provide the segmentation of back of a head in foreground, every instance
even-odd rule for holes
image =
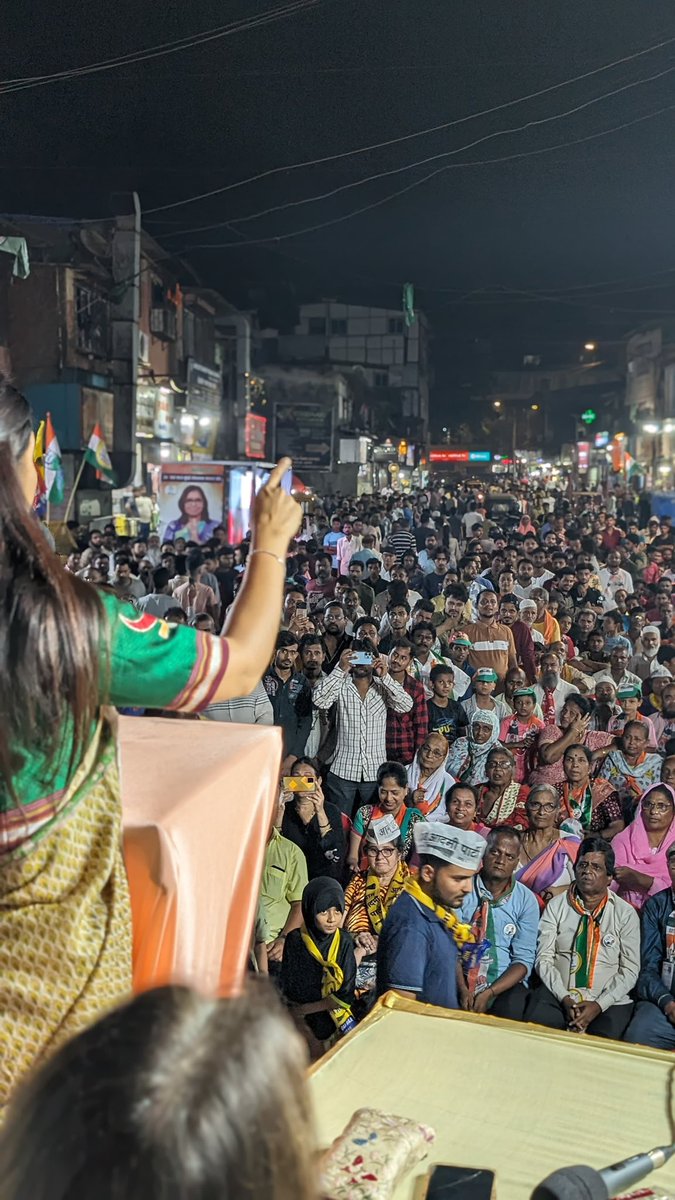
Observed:
[[[275,997],[263,986],[252,986],[241,999],[208,1000],[184,988],[166,987],[143,994],[107,1016],[64,1047],[16,1093],[0,1137],[0,1200],[316,1200],[313,1123],[304,1076],[306,1052]]]

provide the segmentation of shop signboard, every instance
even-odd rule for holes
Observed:
[[[432,449],[429,456],[431,462],[452,463],[467,463],[471,462],[480,463],[490,463],[492,457],[491,452],[486,450],[475,451],[447,449],[443,447]]]
[[[247,458],[256,459],[265,459],[266,436],[267,418],[253,413],[247,413],[245,419],[245,453]]]
[[[88,443],[92,430],[96,424],[100,425],[103,438],[109,450],[114,448],[114,393],[93,388],[82,387],[80,412],[81,422],[81,439],[83,446]]]
[[[188,395],[190,407],[194,409],[205,408],[212,410],[219,411],[222,393],[222,381],[220,373],[191,359],[188,362],[187,379]]]
[[[277,460],[282,456],[291,456],[296,471],[309,470],[331,470],[333,454],[333,409],[313,404],[276,403],[274,411],[274,456]]]
[[[590,442],[580,441],[577,444],[577,463],[579,472],[584,472],[588,470],[590,465]]]

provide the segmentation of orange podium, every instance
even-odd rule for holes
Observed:
[[[240,987],[248,959],[265,848],[276,801],[281,750],[281,731],[270,727],[175,719],[122,717],[119,722],[123,815],[124,852],[130,886],[133,920],[134,988],[136,992],[167,983],[183,983],[217,995],[233,994]]]

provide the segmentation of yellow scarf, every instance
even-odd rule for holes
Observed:
[[[341,930],[337,929],[331,942],[326,960],[324,959],[318,947],[304,925],[301,930],[302,940],[308,952],[322,967],[322,998],[338,992],[344,980],[344,973],[337,959],[341,938]],[[330,1009],[330,1015],[338,1030],[351,1019],[351,1007],[340,1000],[341,1008]]]
[[[472,926],[459,921],[457,917],[453,912],[435,904],[432,900],[422,889],[417,880],[411,876],[405,882],[403,890],[420,904],[433,912],[444,925],[453,938],[460,949],[473,939]]]
[[[402,891],[408,874],[408,869],[405,863],[400,862],[390,882],[387,892],[383,895],[379,880],[376,876],[369,874],[366,882],[365,905],[372,928],[376,936],[381,933],[384,921],[391,907]]]

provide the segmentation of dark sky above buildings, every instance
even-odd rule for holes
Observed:
[[[264,320],[292,322],[296,303],[326,296],[397,307],[403,281],[414,282],[418,303],[430,314],[439,362],[471,360],[471,347],[490,347],[495,366],[546,345],[549,358],[573,355],[580,338],[617,344],[627,328],[675,310],[675,9],[669,0],[382,0],[195,0],[185,2],[34,0],[3,13],[0,75],[5,82],[79,67],[295,6],[287,16],[175,53],[36,87],[8,83],[1,95],[0,211],[75,217],[111,216],[131,188],[139,191],[147,228],[166,246],[184,254],[206,282],[240,305],[261,305]],[[197,202],[151,211],[292,163],[336,155],[451,122],[449,128],[322,164],[278,173]],[[376,203],[443,166],[452,167],[385,203]],[[357,185],[312,204],[297,202],[353,184]],[[240,219],[282,205],[291,206],[245,222]],[[546,88],[546,94],[514,104],[508,103]],[[345,219],[353,210],[377,204],[370,211]],[[324,229],[283,236],[331,221]],[[371,175],[398,172],[360,184]],[[442,154],[427,165],[409,165]]]

